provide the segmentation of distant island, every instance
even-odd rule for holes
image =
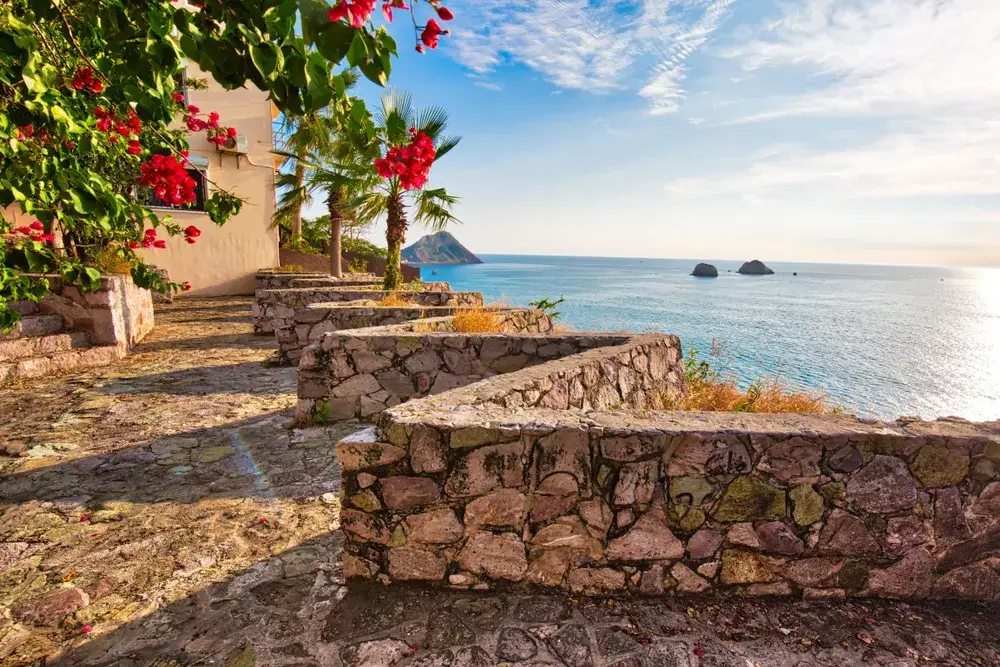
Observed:
[[[484,263],[478,257],[466,248],[449,232],[443,231],[430,235],[426,235],[411,245],[403,249],[401,255],[403,260],[412,264],[475,264]]]
[[[745,275],[773,275],[774,271],[772,270],[759,260],[753,260],[743,264],[739,270],[738,273]]]
[[[713,265],[705,263],[698,263],[691,275],[697,277],[718,277],[718,269]]]

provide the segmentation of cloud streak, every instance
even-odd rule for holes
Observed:
[[[488,75],[505,64],[514,63],[530,67],[557,87],[599,94],[630,89],[647,101],[650,113],[656,115],[676,112],[683,101],[687,59],[705,44],[725,16],[733,0],[616,0],[608,3],[595,0],[469,0],[462,7],[454,41],[453,55],[476,76]]]

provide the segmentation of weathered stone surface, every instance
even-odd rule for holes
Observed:
[[[592,535],[597,538],[604,539],[614,519],[614,515],[611,509],[602,499],[599,498],[594,500],[582,502],[579,506],[579,513]]]
[[[375,576],[379,570],[379,566],[375,563],[366,559],[357,557],[350,554],[344,554],[342,558],[342,566],[345,579],[358,578],[369,579]]]
[[[624,438],[612,437],[601,439],[601,451],[604,458],[614,461],[634,461],[645,456],[657,455],[661,449],[657,443],[643,440],[636,436],[630,436]]]
[[[552,587],[561,585],[569,568],[585,560],[585,555],[576,549],[565,547],[557,547],[543,550],[540,555],[533,555],[526,578],[529,583]]]
[[[698,566],[697,573],[708,579],[714,579],[721,565],[721,561],[712,561]]]
[[[692,559],[699,560],[710,558],[717,552],[723,541],[724,537],[721,532],[714,529],[703,528],[697,532],[688,540],[687,549],[689,555]]]
[[[815,478],[820,474],[819,464],[823,451],[822,446],[800,437],[794,437],[774,444],[766,452],[759,466],[759,470],[770,474],[781,481],[795,483]]]
[[[423,550],[407,547],[389,549],[389,574],[395,580],[416,580],[439,581],[444,578],[447,564],[442,554],[435,551]]]
[[[699,593],[711,588],[711,584],[699,576],[689,568],[681,563],[676,563],[671,569],[671,575],[677,583],[677,590],[682,593]]]
[[[924,548],[917,547],[908,552],[900,562],[885,569],[873,569],[869,572],[868,589],[872,594],[879,597],[898,598],[920,598],[925,597],[929,594],[933,578],[934,561]]]
[[[610,541],[606,554],[610,561],[621,560],[627,561],[680,559],[684,556],[684,546],[668,528],[665,515],[660,508],[655,508],[642,516],[626,534]]]
[[[364,642],[346,647],[341,652],[340,657],[345,667],[389,667],[399,662],[410,654],[409,646],[404,642],[393,639],[381,639]]]
[[[499,430],[494,428],[475,426],[455,429],[451,434],[450,443],[451,448],[459,448],[476,447],[488,444],[495,444],[499,439]]]
[[[760,558],[759,556],[751,552],[737,549],[725,549],[722,554],[722,564],[721,581],[726,584],[747,584],[769,582],[775,580],[775,575]]]
[[[440,433],[435,429],[421,424],[414,427],[409,447],[411,466],[414,472],[421,473],[432,473],[441,472],[446,469],[445,446]]]
[[[888,552],[893,555],[900,556],[914,547],[927,543],[927,533],[922,520],[915,515],[911,514],[903,517],[893,517],[888,520],[886,534],[886,547]]]
[[[427,544],[449,544],[459,541],[463,535],[463,527],[452,509],[446,508],[419,514],[410,515],[406,520],[407,527],[406,531],[409,541]]]
[[[814,490],[811,484],[802,484],[792,489],[788,494],[793,506],[792,516],[796,524],[800,526],[807,526],[818,522],[823,518],[824,504],[822,496]]]
[[[757,477],[745,476],[736,479],[730,484],[712,512],[712,516],[715,520],[725,522],[738,522],[779,519],[785,515],[785,495],[783,491],[771,486]]]
[[[45,626],[56,626],[66,617],[89,605],[90,597],[83,590],[76,588],[68,588],[51,593],[40,598],[36,598],[16,605],[13,610],[14,616],[24,622]]]
[[[431,614],[427,624],[427,634],[423,645],[429,648],[436,648],[473,643],[476,638],[476,633],[465,621],[464,615],[450,610],[439,610]]]
[[[526,497],[520,492],[513,489],[502,489],[493,493],[477,498],[466,505],[465,512],[465,522],[466,528],[472,530],[481,527],[506,527],[519,528],[524,522]]]
[[[948,548],[940,557],[937,564],[937,570],[942,573],[974,562],[991,555],[1000,555],[1000,525],[993,524],[973,537],[958,543]]]
[[[456,462],[446,483],[446,491],[449,496],[478,496],[500,488],[512,488],[522,485],[524,476],[522,457],[522,446],[519,442],[499,445],[478,447],[464,455]]]
[[[622,467],[614,492],[613,503],[617,505],[645,504],[651,500],[658,475],[658,460],[627,464]]]
[[[383,509],[378,498],[369,488],[351,496],[350,501],[354,506],[366,512],[374,512]]]
[[[526,632],[518,628],[504,628],[499,632],[497,643],[496,655],[498,659],[513,662],[522,662],[533,658],[537,653],[537,647],[533,638]]]
[[[478,532],[471,535],[457,557],[459,564],[463,569],[476,574],[482,574],[492,578],[518,581],[523,578],[528,568],[524,545],[519,537],[512,533],[503,533],[499,535],[483,532]]]
[[[714,491],[713,486],[703,477],[686,475],[684,476],[671,478],[669,484],[669,492],[671,500],[675,503],[696,506],[701,505]]]
[[[945,446],[937,446],[927,445],[920,449],[910,468],[923,487],[932,488],[956,485],[962,481],[968,473],[970,464],[968,456],[955,453]]]
[[[379,391],[380,387],[379,383],[373,375],[369,374],[363,374],[350,377],[331,389],[330,395],[335,398],[353,397],[371,394]]]
[[[953,487],[941,488],[935,493],[934,508],[934,534],[938,547],[944,546],[967,539],[973,535],[965,515],[962,495],[958,488]]]
[[[829,458],[827,463],[832,471],[840,473],[851,473],[860,468],[863,463],[863,458],[860,452],[854,446],[845,446],[833,453]]]
[[[784,577],[803,586],[810,587],[818,587],[838,573],[843,564],[840,560],[823,558],[810,558],[791,562],[780,572]]]
[[[1000,574],[994,569],[984,564],[977,564],[953,570],[938,578],[935,582],[931,593],[932,597],[945,598],[953,598],[994,602],[1000,601]]]
[[[739,546],[744,546],[753,549],[758,549],[760,546],[759,538],[751,523],[739,523],[730,527],[727,533],[726,539],[729,544]]]
[[[804,544],[786,524],[776,521],[766,523],[759,526],[756,531],[762,549],[766,552],[792,556],[800,555],[805,549]]]
[[[625,588],[626,584],[625,573],[611,568],[574,568],[568,572],[566,580],[570,591],[579,594],[591,595],[614,594]]]
[[[745,595],[753,597],[784,597],[791,596],[794,592],[791,586],[788,582],[780,581],[770,583],[759,583],[748,586],[744,591]]]
[[[570,667],[590,667],[594,664],[590,644],[590,639],[586,630],[583,626],[575,624],[565,626],[548,639],[549,644],[558,657]]]
[[[847,484],[846,499],[861,509],[873,513],[888,514],[913,508],[917,499],[916,483],[903,461],[892,456],[876,455],[872,461],[853,476]]]
[[[664,584],[663,580],[664,574],[663,566],[655,563],[650,569],[642,572],[639,585],[639,591],[641,595],[648,596],[658,596],[663,594],[664,590]]]
[[[591,474],[589,434],[582,428],[567,428],[558,430],[551,434],[540,439],[537,444],[540,454],[536,456],[537,465],[536,476],[539,480],[554,472],[564,472],[573,475],[579,484],[585,484],[589,482]]]
[[[533,551],[540,549],[571,549],[583,552],[592,560],[599,560],[603,554],[602,543],[590,535],[579,519],[570,516],[560,518],[557,522],[544,527],[535,534],[530,543]]]
[[[433,503],[440,499],[440,490],[437,484],[431,479],[423,477],[407,476],[393,476],[381,480],[382,492],[386,507],[392,510],[403,510]]]
[[[388,544],[390,537],[390,533],[382,523],[375,517],[369,514],[355,510],[343,509],[340,514],[340,521],[342,529],[361,541],[374,542],[381,544]]]
[[[554,473],[544,478],[540,484],[535,489],[536,494],[543,495],[568,496],[576,496],[579,490],[579,486],[575,478],[570,473]]]
[[[820,535],[819,549],[821,553],[839,555],[874,555],[880,553],[880,546],[860,519],[842,510],[835,509],[830,516]]]
[[[370,442],[362,442],[345,440],[337,444],[337,457],[343,469],[348,471],[370,469],[390,464],[400,460],[405,457],[406,453],[404,449],[386,443]]]

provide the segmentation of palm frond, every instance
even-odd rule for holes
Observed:
[[[433,139],[437,139],[440,134],[447,128],[449,118],[447,110],[440,106],[432,106],[421,109],[417,114],[414,125],[418,131],[423,131]]]
[[[451,209],[458,201],[458,197],[450,195],[442,188],[417,191],[414,197],[415,208],[414,221],[432,228],[435,231],[441,231],[451,223],[462,223],[459,219],[451,213]]]
[[[462,138],[456,135],[449,135],[440,138],[436,149],[435,160],[439,159],[456,147],[460,142]]]

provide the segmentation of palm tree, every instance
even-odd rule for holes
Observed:
[[[401,283],[400,256],[411,214],[413,221],[440,231],[449,223],[459,221],[450,211],[458,199],[441,188],[432,189],[424,188],[405,190],[397,176],[383,180],[374,170],[374,159],[383,156],[380,142],[373,142],[355,160],[357,166],[375,175],[374,187],[355,188],[361,195],[351,203],[359,220],[372,222],[385,218],[387,227],[386,236],[388,256],[384,282],[385,290],[396,290]],[[382,96],[380,109],[375,114],[376,132],[389,145],[404,145],[410,138],[410,129],[427,134],[433,142],[435,149],[435,161],[453,149],[460,141],[459,137],[444,135],[448,122],[448,113],[441,107],[430,107],[418,111],[413,108],[411,95],[391,89]]]

